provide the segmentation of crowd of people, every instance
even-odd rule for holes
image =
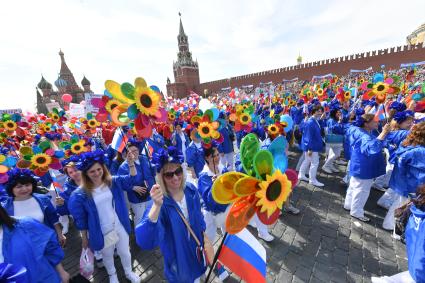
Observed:
[[[341,77],[331,76],[311,80],[264,84],[211,94],[209,107],[205,109],[205,99],[197,95],[183,102],[178,100],[158,101],[159,93],[149,89],[138,96],[122,88],[125,97],[120,97],[107,87],[103,106],[104,116],[88,114],[86,118],[69,117],[63,110],[55,109],[50,114],[2,114],[0,132],[0,241],[1,280],[19,282],[69,282],[71,277],[62,264],[66,237],[71,225],[80,232],[83,253],[93,255],[96,268],[105,268],[111,282],[119,282],[114,261],[114,254],[119,255],[127,280],[140,283],[141,279],[132,269],[129,239],[134,232],[137,244],[143,250],[160,249],[164,262],[164,277],[171,282],[200,282],[212,261],[203,253],[216,239],[218,227],[226,234],[226,221],[232,204],[218,202],[213,189],[215,182],[224,174],[235,171],[245,173],[247,169],[240,151],[240,145],[248,134],[254,134],[263,149],[267,150],[275,139],[284,136],[287,148],[281,150],[284,156],[288,150],[301,152],[296,168],[298,183],[307,182],[313,186],[327,190],[317,175],[318,169],[330,174],[340,171],[335,164],[345,165],[347,190],[343,207],[357,221],[370,222],[364,209],[372,187],[384,192],[377,204],[388,211],[381,227],[406,244],[409,270],[391,277],[375,278],[376,282],[425,282],[425,114],[425,68],[420,65],[402,69],[361,72]],[[268,242],[275,240],[262,219],[254,213],[249,223],[258,230],[258,238]],[[279,217],[288,213],[296,215],[302,213],[287,197]],[[211,267],[220,280],[227,279],[230,270],[219,263]],[[135,97],[136,103],[124,110],[119,104]],[[142,83],[136,78],[136,89]],[[156,103],[156,110],[150,107]],[[323,153],[326,157],[321,164]]]

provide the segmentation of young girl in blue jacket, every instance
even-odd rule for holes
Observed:
[[[390,124],[386,124],[382,129],[381,134],[376,138],[371,132],[378,129],[378,122],[374,120],[374,114],[364,114],[356,118],[355,126],[350,133],[350,145],[351,151],[349,173],[351,177],[344,204],[344,209],[349,210],[351,216],[365,222],[371,221],[370,219],[364,216],[364,207],[368,199],[373,179],[381,175],[385,172],[385,159],[383,153],[384,140],[390,129]]]
[[[183,162],[183,156],[181,152],[172,147],[167,150],[161,149],[153,155],[153,162],[156,166],[157,170],[157,184],[153,186],[150,193],[153,203],[147,210],[141,222],[136,228],[136,240],[138,245],[143,249],[150,250],[159,246],[164,259],[164,270],[165,276],[169,282],[179,282],[183,283],[198,282],[205,272],[206,268],[203,258],[193,237],[189,232],[183,220],[183,216],[202,245],[204,244],[205,223],[201,210],[200,198],[197,190],[195,186],[185,182],[184,170],[181,165]]]
[[[89,247],[95,251],[101,251],[104,265],[108,273],[110,283],[119,283],[114,263],[114,249],[116,248],[125,272],[125,276],[133,283],[140,282],[140,278],[132,271],[131,258],[129,247],[129,235],[131,230],[127,207],[124,198],[123,189],[132,188],[136,180],[136,169],[134,163],[136,157],[129,153],[128,160],[130,171],[130,176],[111,176],[104,163],[104,158],[103,151],[96,151],[82,154],[80,161],[77,165],[78,169],[82,171],[82,183],[81,187],[72,193],[69,202],[69,209],[73,217],[77,229],[81,231],[83,249]]]
[[[384,221],[390,222],[394,223],[394,210],[403,204],[408,198],[409,194],[414,193],[417,187],[425,183],[425,122],[421,122],[421,123],[414,125],[406,138],[396,152],[395,157],[394,169],[390,181],[390,186],[395,192],[396,196],[395,200],[389,209]],[[388,227],[391,231],[393,227]]]
[[[21,267],[26,269],[25,273],[18,278],[12,278],[14,279],[1,282],[23,282],[42,283],[49,282],[54,283],[65,282],[69,282],[69,275],[63,268],[61,262],[64,257],[64,253],[58,242],[55,232],[51,229],[30,217],[24,217],[17,219],[10,217],[4,208],[0,206],[0,262],[11,264],[17,268]]]
[[[61,226],[59,222],[59,216],[56,210],[52,204],[50,196],[41,194],[33,193],[37,186],[37,181],[31,171],[26,169],[20,169],[16,168],[8,171],[9,178],[6,187],[9,197],[3,199],[1,204],[11,216],[20,217],[26,216],[31,217],[52,229],[56,232],[58,239],[62,246],[64,246],[66,242],[66,237],[63,235]]]

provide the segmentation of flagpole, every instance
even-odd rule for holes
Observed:
[[[226,231],[221,242],[218,248],[216,253],[215,254],[213,261],[210,267],[210,269],[206,278],[205,283],[208,283],[209,279],[214,268],[218,260],[218,258],[222,249],[224,242],[228,234]]]

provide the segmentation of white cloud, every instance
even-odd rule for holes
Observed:
[[[44,0],[36,1],[26,0],[22,1],[3,1],[0,5],[0,102],[0,108],[16,108],[33,109],[35,102],[35,87],[43,74],[48,81],[53,84],[60,69],[59,48],[63,49],[67,63],[79,84],[84,74],[92,83],[92,89],[99,94],[103,91],[103,82],[107,79],[132,82],[136,76],[144,76],[148,83],[157,85],[164,90],[167,76],[172,79],[172,63],[177,54],[178,12],[182,12],[184,27],[188,36],[193,57],[198,59],[202,82],[292,65],[300,52],[304,59],[310,61],[404,44],[406,36],[423,22],[424,0],[402,1],[371,1],[363,0],[339,1],[335,0],[317,1],[275,0],[251,1],[190,1],[78,0]]]

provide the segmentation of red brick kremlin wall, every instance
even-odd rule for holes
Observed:
[[[425,61],[425,47],[421,45],[414,45],[410,46],[406,45],[385,49],[355,54],[347,56],[323,60],[282,68],[234,77],[220,80],[202,83],[196,89],[199,94],[203,94],[206,88],[209,93],[219,91],[223,88],[232,87],[240,87],[244,85],[257,85],[261,82],[266,83],[271,81],[277,83],[285,79],[289,80],[297,77],[301,80],[311,80],[314,75],[318,76],[333,73],[339,76],[349,73],[350,69],[357,69],[362,70],[371,67],[375,70],[381,70],[381,65],[385,65],[385,69],[390,69],[399,68],[402,63],[411,63]]]

